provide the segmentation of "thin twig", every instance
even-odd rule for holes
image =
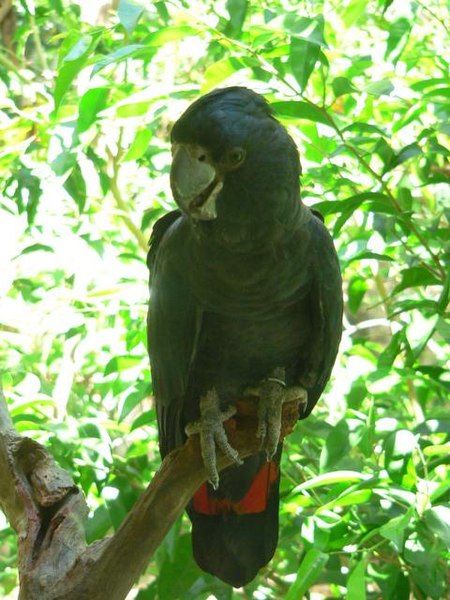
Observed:
[[[19,68],[8,58],[2,53],[0,51],[0,65],[3,65],[8,71],[12,72],[16,76],[22,81],[27,83],[28,81],[26,77],[21,73]]]
[[[417,0],[417,2],[421,8],[427,12],[444,28],[447,33],[450,33],[450,29],[447,25],[444,19],[442,19],[433,12],[430,8],[425,5],[419,0]]]
[[[136,224],[132,220],[129,215],[128,206],[122,195],[118,182],[120,167],[120,162],[121,152],[120,147],[116,154],[113,154],[109,148],[106,149],[108,155],[112,163],[112,176],[110,180],[110,190],[120,211],[120,216],[126,226],[136,240],[139,246],[144,252],[148,252],[148,241],[146,237]],[[121,138],[120,134],[118,144],[120,144]]]
[[[117,207],[121,210],[120,216],[126,226],[136,239],[140,248],[146,252],[148,251],[148,242],[147,238],[127,214],[128,210],[127,204],[123,198],[118,185],[117,178],[117,172],[116,170],[110,182],[110,190],[115,200]]]
[[[35,45],[36,49],[42,68],[47,71],[49,68],[46,56],[41,42],[39,29],[38,29],[34,15],[30,13],[29,16],[30,23],[30,27]]]

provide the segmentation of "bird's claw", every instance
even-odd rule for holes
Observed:
[[[225,421],[234,415],[236,411],[235,407],[231,406],[222,412],[220,409],[220,402],[216,391],[212,389],[200,399],[200,419],[192,422],[187,425],[185,429],[187,435],[191,435],[196,433],[200,433],[200,441],[202,458],[208,475],[208,479],[214,489],[217,489],[219,484],[219,476],[217,468],[216,447],[219,447],[224,454],[231,460],[238,465],[243,464],[238,453],[230,444],[227,437],[223,423]]]
[[[303,387],[297,386],[286,388],[284,370],[280,369],[276,369],[272,375],[266,379],[262,381],[258,388],[251,388],[246,391],[251,395],[257,395],[259,398],[257,415],[258,419],[257,432],[257,436],[262,439],[262,446],[266,453],[268,461],[274,456],[280,439],[282,420],[282,408],[285,403],[296,401],[302,406],[302,412],[307,405],[307,392]]]

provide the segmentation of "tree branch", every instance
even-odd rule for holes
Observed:
[[[117,154],[114,155],[107,146],[106,151],[112,163],[112,176],[110,180],[110,190],[119,210],[119,214],[126,226],[137,242],[139,247],[147,254],[149,244],[147,238],[129,216],[128,206],[123,197],[118,182],[121,156],[122,152],[121,144],[122,134],[123,130],[121,128],[119,136]]]
[[[19,536],[20,600],[123,600],[148,563],[151,557],[206,476],[200,451],[198,435],[193,436],[182,446],[167,456],[148,487],[114,535],[86,546],[83,524],[87,517],[87,505],[82,495],[68,474],[57,465],[43,447],[28,438],[22,438],[13,428],[3,395],[0,399],[0,506]],[[257,452],[261,442],[256,436],[256,400],[245,399],[237,403],[238,415],[226,423],[228,438],[243,458]],[[298,403],[294,401],[283,406],[282,436],[290,433],[298,418]],[[231,461],[223,455],[218,455],[219,471],[230,465]]]

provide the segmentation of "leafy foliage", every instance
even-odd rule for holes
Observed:
[[[136,589],[137,599],[298,598],[313,591],[316,598],[441,599],[447,597],[446,569],[450,539],[449,477],[448,357],[448,179],[449,67],[442,54],[448,35],[448,14],[444,1],[359,0],[308,2],[229,0],[225,3],[120,0],[111,6],[84,1],[30,0],[18,3],[15,16],[3,30],[5,52],[0,55],[1,116],[0,135],[0,222],[1,240],[0,357],[3,383],[16,427],[48,445],[61,466],[73,472],[92,509],[86,535],[93,541],[118,526],[159,465],[151,384],[144,339],[147,290],[145,251],[152,223],[172,206],[167,176],[170,162],[168,128],[190,100],[218,85],[244,84],[264,93],[297,141],[303,166],[303,201],[321,211],[337,242],[344,278],[347,310],[340,362],[324,399],[310,418],[301,423],[285,443],[279,547],[273,561],[246,590],[234,591],[200,571],[192,560],[188,525],[183,519],[172,529]],[[0,521],[0,596],[16,597],[16,536],[4,521]]]

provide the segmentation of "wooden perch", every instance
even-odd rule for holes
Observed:
[[[18,535],[19,547],[20,600],[123,600],[146,567],[151,557],[206,476],[201,457],[198,435],[190,437],[184,445],[167,456],[151,482],[115,534],[88,546],[85,541],[84,524],[87,518],[88,510],[84,497],[69,475],[59,467],[43,447],[30,439],[22,437],[15,430],[9,415],[4,397],[0,392],[0,506]],[[238,402],[238,415],[226,423],[227,433],[231,444],[243,458],[259,451],[260,441],[256,436],[256,401],[248,399]],[[283,405],[282,436],[290,433],[298,418],[298,403],[294,401]],[[218,467],[221,471],[232,463],[224,455],[218,455]]]

